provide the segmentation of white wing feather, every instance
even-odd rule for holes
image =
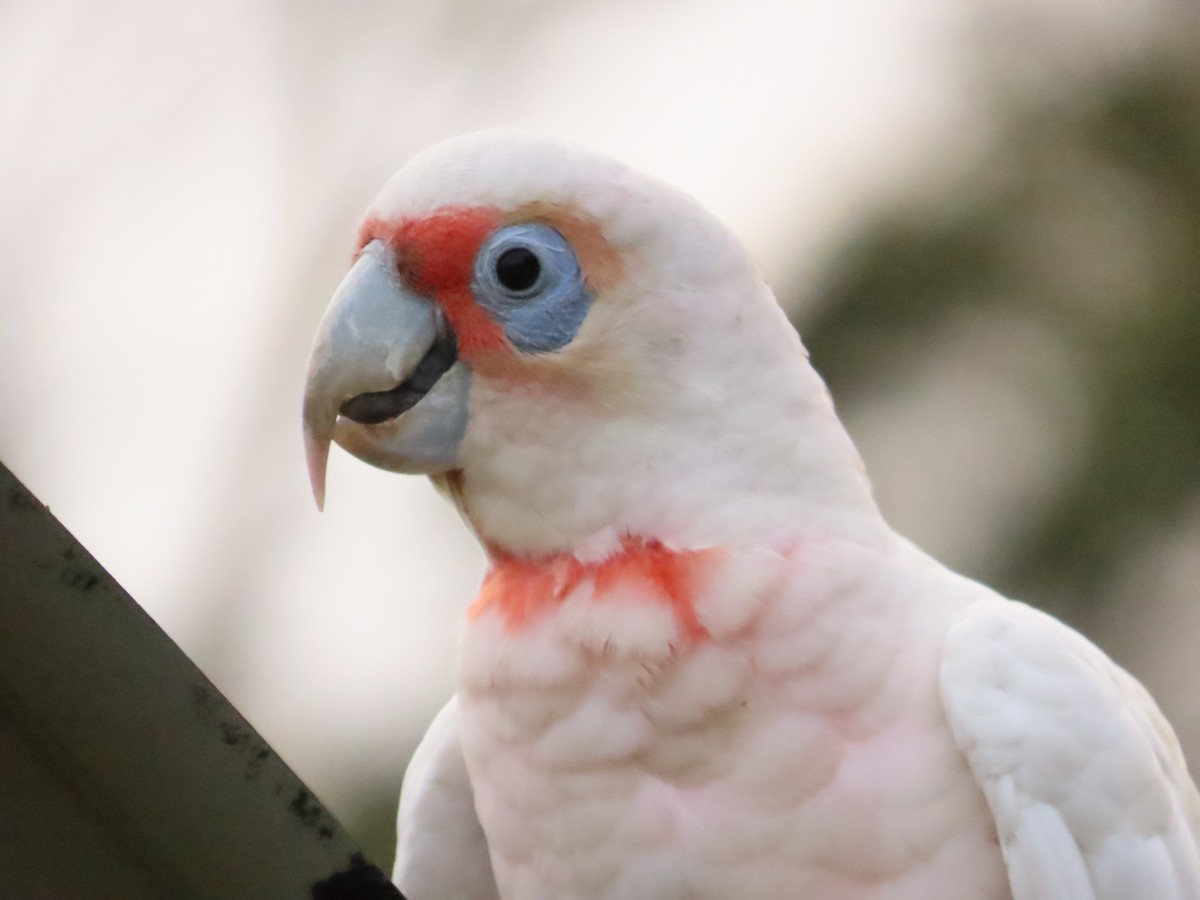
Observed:
[[[995,818],[1015,900],[1200,900],[1200,859],[1196,839],[1200,829],[1200,801],[1174,734],[1146,691],[1090,642],[1053,618],[1018,602],[990,599],[973,604],[947,635],[941,674],[941,691],[950,725]]]
[[[459,742],[457,697],[450,700],[434,719],[413,756],[404,778],[398,817],[398,842],[393,879],[409,900],[499,900],[485,838],[475,812],[473,793]]]

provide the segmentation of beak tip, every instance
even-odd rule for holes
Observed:
[[[323,439],[316,436],[313,432],[305,428],[305,445],[308,473],[315,503],[319,512],[323,511],[325,502],[326,474],[328,458],[329,444],[328,438]]]

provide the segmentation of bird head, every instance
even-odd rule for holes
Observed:
[[[563,552],[601,556],[630,536],[682,547],[781,539],[805,522],[818,526],[875,513],[860,463],[797,336],[739,243],[723,225],[686,194],[598,154],[509,130],[469,135],[435,146],[405,164],[371,203],[360,226],[357,256],[326,311],[314,341],[303,406],[305,443],[314,494],[322,505],[330,441],[370,464],[394,471],[430,474],[492,551],[528,556]]]

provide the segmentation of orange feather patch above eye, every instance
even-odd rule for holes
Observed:
[[[476,302],[471,290],[475,258],[482,243],[500,224],[502,217],[498,210],[488,207],[449,207],[423,217],[390,222],[377,217],[369,217],[360,228],[359,248],[376,239],[385,241],[395,251],[401,277],[414,289],[429,296],[440,306],[457,336],[459,357],[470,359],[488,351],[511,349],[500,325]]]
[[[505,556],[496,558],[484,581],[479,594],[468,610],[468,618],[475,619],[491,609],[499,612],[509,630],[518,630],[538,616],[556,609],[583,583],[589,581],[595,586],[591,602],[603,603],[628,595],[668,606],[674,614],[681,636],[689,643],[697,643],[707,638],[708,633],[697,617],[694,602],[696,592],[701,586],[705,569],[716,551],[673,551],[656,541],[626,538],[619,553],[599,562],[582,562],[569,555],[555,556],[531,562]],[[628,592],[620,590],[622,585],[630,585],[640,589]]]
[[[598,225],[569,206],[541,203],[532,203],[519,208],[507,217],[508,222],[530,221],[542,222],[558,230],[571,244],[577,256],[587,284],[593,289],[599,291],[607,290],[620,282],[625,276],[623,259],[616,249],[607,241]]]

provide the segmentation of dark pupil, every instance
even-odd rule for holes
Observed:
[[[496,275],[500,283],[509,290],[517,292],[527,290],[536,283],[541,271],[541,265],[536,255],[526,247],[512,247],[502,252],[495,262]]]

